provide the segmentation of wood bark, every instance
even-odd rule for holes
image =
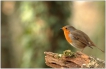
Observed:
[[[60,54],[51,52],[44,52],[45,56],[45,61],[46,65],[51,67],[54,68],[104,68],[105,66],[105,62],[104,61],[99,59],[100,58],[94,58],[85,54],[81,52],[78,52],[74,53],[69,50],[67,50],[62,53],[64,54]]]

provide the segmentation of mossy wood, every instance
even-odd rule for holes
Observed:
[[[105,66],[105,62],[104,61],[97,58],[94,58],[85,54],[81,52],[78,52],[74,53],[69,50],[67,50],[62,53],[64,54],[60,54],[51,52],[44,52],[45,56],[45,62],[47,66],[54,68],[104,68]]]

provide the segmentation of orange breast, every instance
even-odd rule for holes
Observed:
[[[71,37],[69,37],[70,31],[66,30],[64,30],[64,34],[66,39],[69,43],[72,43]]]

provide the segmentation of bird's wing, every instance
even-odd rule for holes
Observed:
[[[89,41],[89,37],[83,32],[79,30],[74,30],[76,31],[72,31],[71,34],[72,34],[74,39],[77,40],[87,46],[91,47],[90,42],[92,41]]]
[[[83,32],[79,30],[76,30],[80,33],[83,34],[83,38],[84,36],[86,40],[90,46],[95,46],[95,45],[91,40],[88,35],[87,35]]]

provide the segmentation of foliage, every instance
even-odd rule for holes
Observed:
[[[20,16],[22,24],[24,30],[23,34],[20,39],[23,47],[24,52],[23,55],[22,60],[22,64],[19,65],[22,67],[43,67],[45,66],[44,57],[44,51],[61,51],[61,52],[65,49],[67,49],[63,46],[66,45],[66,42],[64,42],[65,40],[60,37],[63,37],[63,35],[60,35],[64,33],[59,29],[66,24],[67,24],[67,18],[71,17],[70,16],[70,10],[69,6],[70,2],[60,2],[56,1],[58,2],[52,1],[54,2],[21,2],[19,10],[20,12]],[[61,31],[61,33],[59,32]]]

